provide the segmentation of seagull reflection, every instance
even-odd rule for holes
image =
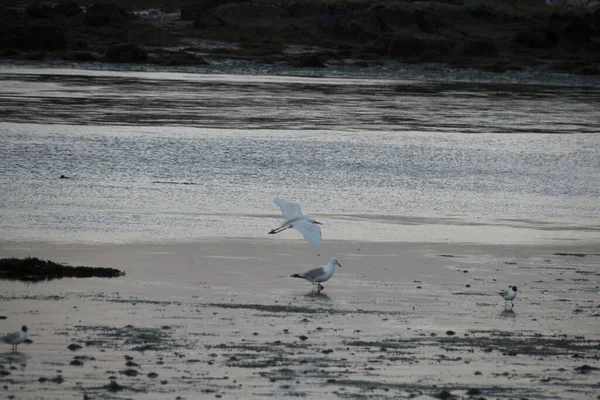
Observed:
[[[322,302],[330,302],[332,301],[330,297],[326,294],[322,292],[317,292],[313,290],[303,295],[305,296],[304,297],[312,299],[313,301]]]
[[[513,310],[509,309],[504,309],[500,314],[501,317],[504,318],[516,318],[516,314]]]

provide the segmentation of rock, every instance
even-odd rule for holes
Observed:
[[[138,371],[134,369],[126,369],[119,372],[122,374],[123,374],[127,376],[134,377],[138,375],[139,375],[139,371]]]
[[[49,381],[55,383],[60,384],[64,382],[64,380],[61,375],[59,375],[54,378],[50,379],[49,380]]]
[[[594,367],[587,365],[584,365],[574,368],[575,371],[581,374],[587,374],[593,371],[597,371],[600,370],[600,368]]]
[[[93,62],[100,61],[100,57],[97,53],[82,51],[74,51],[67,54],[66,59],[73,61],[80,62]],[[68,176],[62,175],[61,174],[60,179],[70,179]]]
[[[273,5],[252,3],[241,2],[239,3],[228,3],[216,7],[210,12],[214,15],[222,19],[227,20],[265,19],[271,19],[284,18],[289,16],[289,13],[285,10],[279,7]]]
[[[125,365],[128,367],[139,367],[139,364],[136,363],[132,361],[127,361]]]
[[[447,39],[441,36],[421,33],[416,34],[412,33],[399,32],[392,35],[384,35],[377,40],[376,45],[387,47],[387,51],[384,55],[396,58],[404,58],[418,56],[429,50],[435,50],[443,54],[447,54],[452,46],[451,42]]]
[[[209,10],[218,6],[234,2],[239,3],[244,2],[244,0],[237,1],[235,0],[200,0],[193,3],[182,6],[181,11],[181,20],[186,20],[191,21],[199,19],[203,17],[207,14]]]
[[[449,391],[443,390],[436,396],[436,397],[443,400],[447,400],[453,398],[453,396]]]
[[[462,46],[461,53],[466,56],[475,57],[494,57],[498,55],[498,51],[496,45],[493,40],[485,39],[479,39],[477,40],[472,40],[468,41]]]
[[[104,58],[104,62],[113,63],[137,63],[146,61],[149,58],[146,52],[138,46],[134,44],[120,44],[118,45],[114,45],[107,48]]]
[[[25,23],[18,21],[6,21],[0,25],[0,48],[8,48],[20,50],[61,50],[66,48],[66,41],[64,33],[60,26],[46,21],[41,20],[33,22]]]
[[[84,23],[89,26],[96,27],[119,26],[127,25],[134,18],[114,3],[109,3],[107,4],[96,4],[89,7],[86,12],[84,20]]]
[[[302,341],[304,341],[308,339],[308,337],[304,335],[301,335],[300,337],[299,335],[299,339]]]
[[[552,48],[556,46],[559,40],[558,35],[549,28],[540,26],[533,26],[531,27],[526,27],[518,31],[513,38],[514,42],[533,48],[538,48],[542,49],[547,48]]]
[[[44,4],[38,5],[33,4],[28,6],[25,10],[26,14],[34,18],[45,19],[51,19],[55,17],[54,9],[49,6]]]
[[[114,380],[111,380],[109,384],[105,385],[104,386],[105,389],[111,392],[117,392],[125,389],[126,388],[119,384]]]
[[[60,3],[54,6],[54,13],[62,16],[69,17],[83,13],[83,9],[74,1]]]
[[[288,13],[292,16],[297,17],[327,17],[332,15],[330,9],[329,5],[319,1],[298,1],[289,5],[287,9]]]
[[[451,330],[447,330],[449,331],[446,331],[446,335],[451,336],[455,335],[457,333]]]
[[[291,64],[296,67],[305,68],[322,68],[326,67],[325,63],[316,55],[312,54],[310,55],[303,55],[296,58],[291,61]]]
[[[67,348],[72,351],[76,351],[82,348],[82,346],[74,343],[72,344],[70,344]]]
[[[480,389],[474,388],[470,388],[472,389],[468,389],[466,393],[469,396],[479,396],[483,393],[482,392]]]
[[[148,377],[152,379],[156,378],[160,375],[157,374],[159,373],[151,372],[147,374]]]
[[[588,24],[588,22],[579,16],[565,14],[553,13],[549,18],[547,28],[556,34],[559,38],[575,41],[589,42],[595,33],[594,29]]]
[[[81,360],[79,359],[75,359],[70,362],[70,365],[77,366],[83,366],[84,364],[85,363]]]

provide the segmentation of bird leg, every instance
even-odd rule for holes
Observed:
[[[287,229],[290,228],[290,227],[285,224],[277,228],[271,230],[268,234],[275,234]]]

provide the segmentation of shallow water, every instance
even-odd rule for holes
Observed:
[[[595,242],[600,238],[599,202],[600,194],[600,150],[597,145],[600,122],[596,109],[600,92],[594,85],[542,85],[539,81],[525,82],[319,77],[263,75],[201,74],[167,71],[101,71],[85,69],[0,68],[0,240],[38,240],[88,242],[186,241],[209,237],[261,237],[280,222],[273,197],[301,202],[305,211],[325,222],[324,237],[330,239],[392,241],[442,241],[506,243]],[[298,238],[296,232],[284,232],[284,238]]]

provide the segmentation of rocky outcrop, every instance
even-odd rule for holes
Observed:
[[[460,0],[380,2],[352,0],[341,3],[319,0],[300,0],[290,3],[260,2],[256,0],[182,0],[181,21],[164,15],[159,19],[148,18],[112,3],[100,3],[82,8],[78,0],[61,1],[52,7],[28,0],[33,6],[11,9],[0,7],[0,54],[4,57],[32,59],[55,57],[76,61],[147,62],[165,65],[201,65],[207,62],[229,58],[269,63],[284,62],[297,67],[325,67],[336,64],[369,66],[390,59],[413,62],[445,62],[450,65],[476,67],[497,73],[523,65],[549,64],[560,70],[581,73],[594,73],[600,68],[600,11],[569,13],[563,11],[552,13],[507,13],[507,8],[494,8],[492,3],[482,3],[474,7]]]
[[[120,44],[111,46],[107,48],[104,58],[104,61],[110,63],[139,63],[144,62],[148,60],[148,56],[147,52],[142,49],[137,45],[128,43],[129,44]]]
[[[127,24],[134,19],[132,16],[117,5],[113,3],[109,3],[107,4],[98,4],[90,6],[85,13],[84,23],[89,26],[94,27],[123,26]]]

